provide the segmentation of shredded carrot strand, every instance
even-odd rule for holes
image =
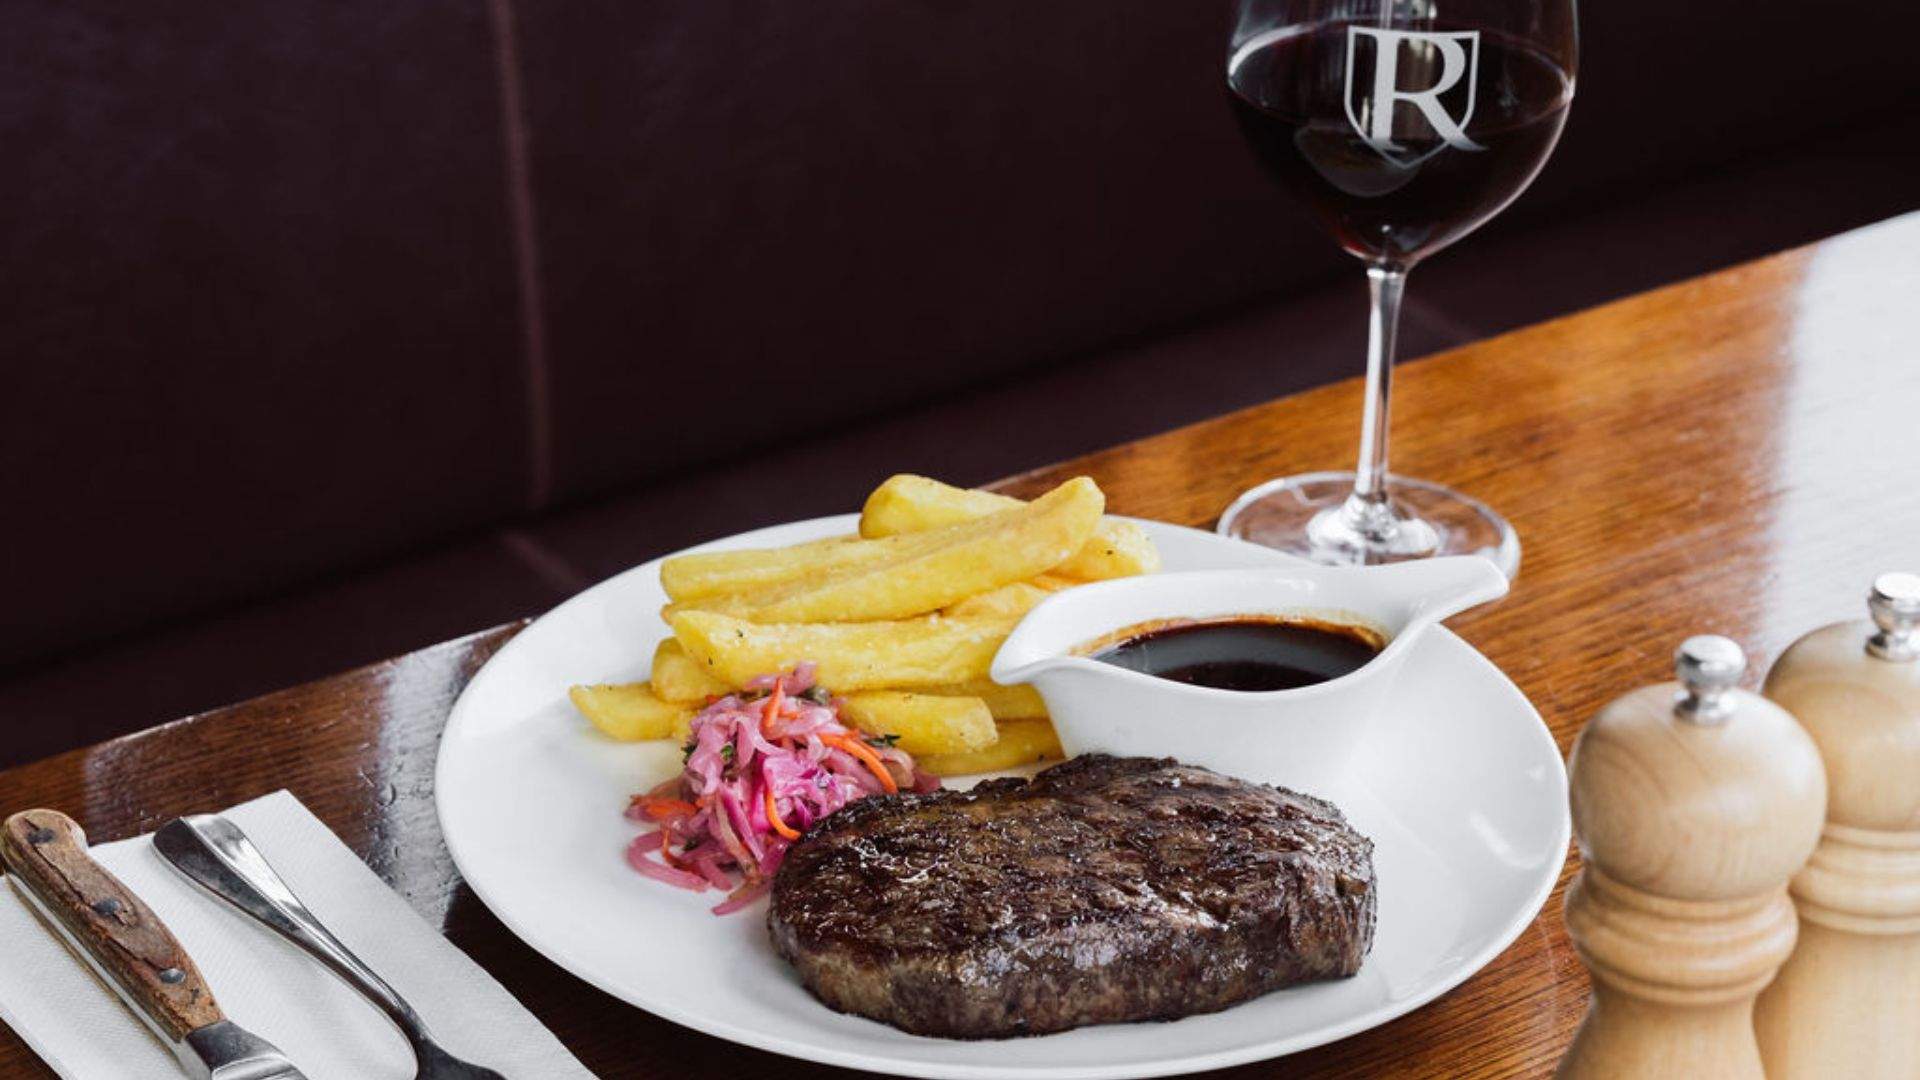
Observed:
[[[822,734],[820,737],[823,742],[842,749],[862,762],[881,784],[884,791],[889,794],[897,793],[898,786],[891,773],[869,747],[855,737]]]
[[[673,854],[669,847],[671,837],[669,832],[663,828],[661,835],[660,853],[663,860],[670,866],[678,867],[682,864]]]
[[[777,810],[774,792],[770,785],[763,788],[766,815],[771,825],[778,834],[791,841],[798,841],[802,834],[785,823]]]
[[[690,816],[698,812],[698,808],[692,803],[680,799],[660,797],[650,797],[641,801],[641,811],[651,819],[660,820],[678,816]]]
[[[771,729],[771,724],[778,715],[784,703],[783,681],[776,679],[772,691],[762,711],[761,730],[762,735],[770,740],[776,738]]]

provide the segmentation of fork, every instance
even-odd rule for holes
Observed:
[[[417,1060],[416,1080],[506,1080],[501,1074],[452,1056],[431,1038],[422,1019],[401,996],[324,927],[266,860],[242,830],[219,814],[181,817],[160,828],[153,836],[154,847],[171,866],[204,889],[283,936],[308,953],[369,1000],[392,1021],[411,1045]]]

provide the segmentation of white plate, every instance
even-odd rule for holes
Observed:
[[[834,1013],[812,999],[771,949],[764,928],[764,903],[724,919],[708,914],[719,893],[691,894],[643,878],[625,866],[621,852],[638,829],[621,816],[630,794],[653,786],[679,767],[679,750],[663,743],[618,745],[599,737],[574,713],[564,694],[569,684],[643,678],[663,628],[657,562],[650,561],[587,590],[531,624],[486,664],[456,702],[443,736],[435,779],[439,819],[453,859],[474,891],[515,934],[556,963],[600,989],[668,1020],[739,1043],[824,1063],[913,1076],[973,1078],[1113,1078],[1169,1075],[1265,1059],[1338,1039],[1409,1012],[1461,982],[1509,945],[1542,906],[1566,857],[1569,833],[1565,774],[1556,746],[1533,708],[1503,674],[1450,631],[1432,632],[1407,661],[1384,724],[1355,776],[1312,793],[1337,801],[1355,826],[1374,840],[1380,903],[1376,944],[1358,976],[1280,991],[1219,1013],[1164,1023],[1110,1025],[1027,1039],[967,1043],[913,1036],[869,1020]],[[1286,556],[1198,530],[1142,521],[1171,570],[1267,565]],[[854,530],[849,514],[765,529],[705,545],[711,548],[785,545]]]

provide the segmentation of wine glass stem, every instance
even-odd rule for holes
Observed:
[[[1406,274],[1403,268],[1373,264],[1368,267],[1370,306],[1367,359],[1367,383],[1355,487],[1342,512],[1351,526],[1372,540],[1391,537],[1397,525],[1387,494],[1391,386],[1402,295]]]

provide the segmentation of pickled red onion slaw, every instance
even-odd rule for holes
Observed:
[[[839,702],[815,684],[815,665],[803,662],[789,672],[753,679],[745,691],[713,700],[693,719],[682,773],[630,802],[627,817],[658,826],[634,839],[627,852],[628,863],[644,876],[696,892],[715,887],[730,895],[712,911],[721,916],[739,910],[766,892],[785,852],[814,823],[855,799],[902,790],[929,791],[939,787],[938,779],[917,769],[910,756],[885,740],[866,736],[839,721]]]

